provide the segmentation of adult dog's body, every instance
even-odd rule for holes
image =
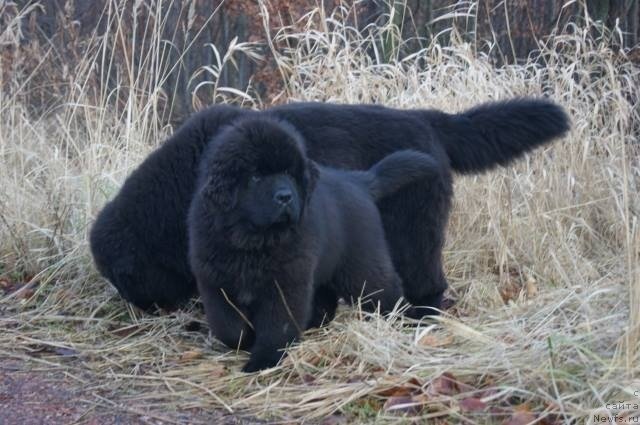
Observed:
[[[91,233],[91,247],[98,270],[114,284],[125,299],[142,308],[149,308],[156,304],[165,308],[173,308],[196,294],[196,283],[188,265],[186,216],[195,188],[197,167],[204,149],[221,127],[240,117],[264,115],[288,121],[305,140],[308,157],[321,164],[339,168],[364,170],[391,153],[404,149],[412,149],[428,153],[436,159],[439,169],[427,182],[415,182],[382,201],[379,206],[394,265],[403,280],[405,298],[414,305],[439,307],[447,283],[443,272],[441,254],[452,194],[452,171],[463,173],[481,172],[499,164],[503,165],[538,146],[564,134],[569,128],[568,117],[558,105],[546,100],[520,99],[504,102],[487,103],[458,114],[449,114],[433,110],[400,110],[371,105],[339,105],[319,103],[297,103],[275,107],[260,113],[227,106],[215,106],[194,115],[165,143],[145,160],[125,182],[120,192],[100,213]]]
[[[304,140],[294,128],[285,122],[259,116],[239,120],[222,130],[204,151],[197,186],[188,216],[189,258],[212,332],[220,340],[232,348],[240,347],[251,351],[251,357],[244,370],[249,372],[276,365],[282,354],[279,350],[299,337],[301,331],[333,317],[339,297],[351,303],[358,300],[363,310],[389,312],[400,302],[403,293],[401,281],[393,266],[376,202],[417,180],[427,181],[437,172],[438,163],[427,154],[406,150],[392,153],[366,171],[346,171],[320,166],[306,157]]]

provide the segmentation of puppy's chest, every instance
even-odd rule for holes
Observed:
[[[216,268],[221,281],[221,287],[228,291],[236,301],[242,304],[250,304],[259,297],[263,289],[268,285],[273,285],[280,271],[271,257],[257,254],[251,255],[244,255],[239,255],[225,261],[219,261]]]

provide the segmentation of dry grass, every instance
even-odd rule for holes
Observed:
[[[68,98],[45,116],[34,117],[26,111],[25,79],[0,92],[0,264],[5,294],[0,300],[0,357],[25,359],[64,371],[86,389],[86,400],[180,423],[177,412],[192,408],[218,408],[272,419],[309,420],[340,412],[351,422],[404,421],[402,414],[451,422],[492,423],[507,419],[516,411],[554,422],[590,419],[608,403],[627,401],[640,404],[638,348],[640,329],[640,167],[638,156],[640,68],[608,48],[609,33],[596,40],[585,27],[546,39],[538,56],[523,64],[493,69],[488,58],[474,53],[474,46],[454,41],[451,46],[433,45],[404,59],[394,60],[395,52],[379,50],[396,31],[394,27],[372,27],[361,33],[344,25],[345,8],[329,13],[318,8],[296,27],[273,34],[270,46],[287,86],[281,99],[381,103],[402,108],[433,107],[455,112],[482,101],[522,95],[547,95],[565,105],[573,120],[573,129],[567,138],[509,167],[481,176],[458,178],[445,256],[452,296],[458,300],[455,309],[437,321],[405,328],[402,318],[362,320],[357,312],[346,310],[327,328],[310,332],[280,367],[253,376],[238,372],[247,355],[229,352],[192,325],[204,319],[198,307],[161,317],[148,316],[129,308],[93,269],[87,243],[87,229],[104,202],[114,194],[129,171],[172,130],[160,127],[157,106],[163,69],[161,44],[144,60],[120,73],[122,93],[103,92],[97,101],[84,90],[88,70],[109,61],[100,47],[110,39],[92,39],[93,52],[76,72]],[[0,43],[14,43],[16,25],[7,25],[0,36]],[[250,96],[222,89],[220,94],[246,103]],[[469,409],[469,398],[481,399],[487,409]],[[202,70],[215,77],[221,63]],[[400,402],[418,406],[405,409]],[[458,381],[447,385],[446,376]],[[128,101],[113,104],[124,95]]]

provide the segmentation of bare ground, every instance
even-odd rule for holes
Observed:
[[[176,412],[165,412],[160,409],[147,412],[140,412],[117,400],[105,398],[93,391],[90,384],[48,366],[42,366],[26,360],[17,360],[0,357],[0,425],[40,425],[74,424],[78,423],[95,425],[142,424],[169,424],[173,423],[184,424],[198,423],[235,424],[251,424],[264,423],[257,420],[228,415],[218,409],[207,411],[200,409],[187,409]]]

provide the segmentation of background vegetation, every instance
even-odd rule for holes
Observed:
[[[167,422],[196,421],[185,413],[211,408],[266,419],[365,422],[401,422],[413,417],[445,422],[559,423],[611,414],[635,414],[639,397],[640,254],[639,71],[636,54],[638,2],[568,1],[537,13],[534,6],[552,2],[425,2],[380,6],[373,3],[311,5],[283,2],[246,4],[159,0],[84,2],[14,2],[0,1],[0,263],[0,358],[23,360],[70,375],[86,395],[87,403],[129,411]],[[373,102],[403,108],[431,107],[456,112],[482,101],[527,95],[548,96],[564,105],[574,121],[571,135],[511,166],[485,175],[459,178],[444,258],[456,305],[437,321],[408,325],[404,318],[362,320],[359,312],[345,309],[330,327],[308,333],[281,366],[255,376],[239,373],[245,354],[229,352],[208,337],[199,305],[162,317],[144,315],[125,304],[93,268],[87,244],[87,231],[100,207],[115,194],[127,174],[172,131],[183,116],[210,103],[231,102],[257,108],[288,101]],[[531,20],[532,36],[525,36],[524,17]]]

